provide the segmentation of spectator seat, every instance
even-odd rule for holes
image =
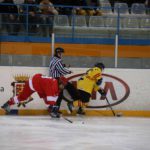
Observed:
[[[90,16],[89,21],[89,27],[104,27],[104,17],[100,16]]]
[[[67,15],[55,15],[54,18],[54,26],[69,26],[69,20]]]
[[[150,30],[150,17],[148,18],[141,18],[140,21],[140,26],[141,28],[145,28]]]
[[[80,27],[86,27],[87,26],[86,21],[86,16],[78,15],[74,15],[76,16],[72,16],[71,19],[71,25],[77,26]]]
[[[135,17],[125,17],[123,20],[123,25],[122,23],[123,28],[139,28],[139,19]]]
[[[140,15],[141,14],[145,15],[146,13],[146,8],[144,4],[138,3],[133,3],[131,7],[131,14],[136,14]]]
[[[105,26],[109,28],[116,28],[117,26],[117,16],[113,15],[114,16],[109,15],[111,16],[107,16],[105,19]]]
[[[112,8],[110,3],[108,2],[101,2],[100,7],[101,5],[101,10],[103,14],[112,14]]]
[[[114,13],[118,13],[118,9],[119,9],[119,13],[122,14],[129,14],[129,9],[127,3],[115,3],[114,6]]]

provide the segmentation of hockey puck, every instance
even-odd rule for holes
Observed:
[[[116,115],[117,117],[121,117],[122,115],[122,113],[117,113]]]

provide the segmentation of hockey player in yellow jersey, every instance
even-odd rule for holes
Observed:
[[[92,93],[93,89],[97,90],[99,87],[97,83],[98,82],[102,79],[102,70],[104,70],[98,67],[97,68],[97,63],[96,66],[88,70],[85,74],[86,75],[84,75],[78,80],[77,84],[77,88],[78,90],[82,90],[90,94]]]
[[[76,101],[74,101],[72,106],[70,104],[69,108],[70,107],[71,112],[72,110],[71,106],[72,107],[73,106],[75,107],[79,107],[77,111],[78,114],[85,114],[84,109],[88,104],[90,100],[93,89],[94,91],[98,91],[102,96],[106,96],[106,92],[101,88],[100,87],[100,86],[102,82],[102,73],[105,68],[104,64],[102,63],[96,63],[94,67],[88,70],[77,82],[77,89],[79,93],[80,100]]]

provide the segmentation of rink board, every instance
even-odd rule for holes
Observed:
[[[113,108],[116,112],[122,112],[124,116],[141,116],[150,117],[150,97],[149,93],[150,89],[149,83],[150,83],[150,69],[108,69],[110,68],[104,70],[103,77],[103,82],[102,87],[107,89],[107,97]],[[36,73],[40,73],[48,75],[48,67],[17,67],[14,66],[10,67],[0,67],[0,106],[16,93],[13,93],[13,89],[12,84],[14,82],[18,82],[14,79],[18,79],[15,77],[26,77],[24,76],[30,77]],[[21,106],[17,107],[16,105],[12,107],[12,114],[23,115],[48,115],[47,108],[42,99],[40,99],[36,93],[31,96],[35,99],[27,104],[26,107]],[[110,116],[112,115],[112,113],[107,105],[106,100],[103,100],[98,93],[92,93],[92,99],[89,104],[90,107],[86,110],[88,116],[95,115],[99,116],[103,115]],[[71,82],[75,83],[82,73],[86,72],[87,68],[71,68],[74,74],[67,76]],[[61,109],[67,115],[66,108],[66,102],[63,101]],[[0,114],[2,115],[6,113],[0,108]]]

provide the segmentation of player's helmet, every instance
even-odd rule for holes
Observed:
[[[55,54],[60,53],[64,53],[64,49],[60,47],[57,47],[55,50]]]
[[[96,63],[94,66],[99,68],[103,70],[105,69],[105,65],[102,63]]]

